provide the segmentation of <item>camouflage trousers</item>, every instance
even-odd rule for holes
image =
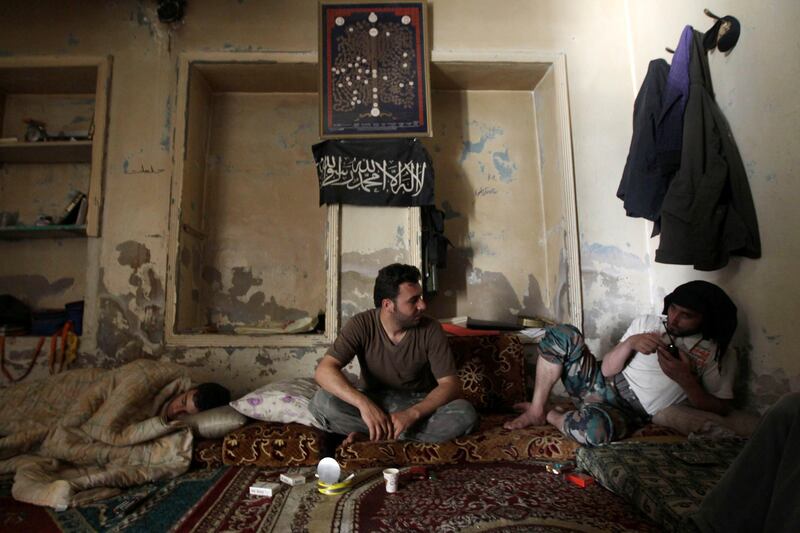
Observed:
[[[580,331],[572,325],[560,325],[549,328],[538,347],[539,355],[549,362],[562,366],[561,379],[566,391],[572,399],[577,409],[566,412],[561,432],[582,444],[594,447],[627,437],[649,420],[647,415],[636,410],[620,395],[614,383],[613,376],[607,378],[602,375],[600,363],[585,344]]]

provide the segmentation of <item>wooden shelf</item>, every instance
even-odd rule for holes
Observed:
[[[87,140],[79,141],[18,142],[12,143],[0,143],[0,163],[90,163],[92,159],[92,141]]]
[[[0,227],[0,240],[37,239],[77,238],[86,237],[86,225],[58,225],[36,226],[28,226],[16,225],[18,226]]]

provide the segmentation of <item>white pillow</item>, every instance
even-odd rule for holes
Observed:
[[[227,405],[218,407],[194,414],[181,417],[180,421],[184,423],[190,427],[193,434],[200,437],[210,439],[221,438],[231,431],[239,428],[246,424],[248,420],[247,417]]]
[[[322,429],[309,410],[309,403],[319,387],[312,378],[297,378],[268,384],[246,395],[238,400],[231,402],[230,405],[240,413],[248,417],[263,421],[287,423],[294,422]]]

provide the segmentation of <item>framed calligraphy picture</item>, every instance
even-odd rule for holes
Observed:
[[[319,52],[320,76],[320,137],[325,138],[402,137],[431,136],[429,68],[429,48],[427,26],[427,1],[398,0],[387,2],[366,2],[339,0],[321,0]]]

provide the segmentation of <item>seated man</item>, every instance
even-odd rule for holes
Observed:
[[[706,281],[692,281],[678,287],[663,300],[666,319],[651,314],[635,319],[619,343],[599,363],[592,355],[578,330],[569,324],[551,328],[540,343],[532,402],[517,405],[524,414],[504,425],[508,430],[549,423],[580,443],[593,446],[621,439],[629,435],[661,409],[688,399],[693,407],[723,415],[728,413],[736,367],[734,356],[726,356],[726,350],[737,325],[736,307],[722,289]],[[545,408],[553,386],[559,378],[579,409],[571,411]]]
[[[705,533],[718,532],[730,533],[763,531],[772,533],[797,531],[800,526],[800,491],[797,487],[800,482],[800,462],[797,458],[797,452],[800,447],[800,393],[788,393],[769,409],[746,445],[719,482],[705,497],[699,509],[692,517],[699,529]]]
[[[456,372],[456,365],[445,334],[437,321],[423,314],[426,308],[422,295],[419,269],[410,265],[392,264],[380,270],[374,286],[375,309],[362,312],[351,318],[317,367],[315,378],[321,388],[311,402],[310,410],[323,427],[331,432],[348,435],[345,443],[368,438],[373,441],[394,439],[438,442],[469,434],[477,423],[477,415],[472,405],[461,397],[461,384]],[[361,369],[362,389],[354,388],[343,373],[341,369],[357,356]]]
[[[221,406],[226,405],[230,402],[230,391],[222,385],[210,382],[201,384],[175,396],[165,403],[161,410],[161,414],[168,421],[174,420],[186,415],[194,414]]]

